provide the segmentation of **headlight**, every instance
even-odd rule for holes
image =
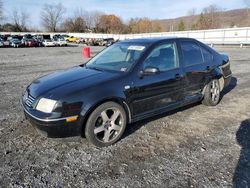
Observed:
[[[52,99],[41,98],[38,103],[36,107],[36,109],[42,112],[49,113],[51,113],[53,110],[55,106],[57,101],[51,100]]]

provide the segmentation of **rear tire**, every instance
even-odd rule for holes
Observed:
[[[215,106],[219,103],[220,99],[220,86],[219,81],[218,79],[214,79],[212,80],[206,85],[204,93],[204,99],[203,97],[202,104],[203,104],[207,106]]]
[[[85,135],[88,141],[94,145],[98,147],[106,147],[111,145],[117,142],[122,136],[124,132],[126,127],[127,121],[126,113],[122,106],[114,102],[106,102],[97,107],[91,114],[88,119],[86,124],[85,131]]]

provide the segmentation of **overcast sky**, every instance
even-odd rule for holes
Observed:
[[[190,9],[195,8],[199,12],[205,7],[211,4],[215,4],[227,10],[241,8],[245,7],[244,0],[226,0],[222,1],[214,0],[2,0],[4,4],[6,19],[11,11],[16,8],[25,10],[30,13],[30,20],[33,26],[39,26],[40,20],[40,11],[45,3],[51,4],[62,3],[67,10],[67,14],[65,16],[72,14],[77,9],[81,7],[86,10],[98,10],[104,12],[108,14],[115,14],[121,17],[125,21],[132,17],[148,17],[154,19],[162,19],[173,18],[181,16],[185,16]]]

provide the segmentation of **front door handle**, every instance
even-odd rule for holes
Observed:
[[[176,80],[181,80],[181,75],[180,74],[176,74],[175,77]]]

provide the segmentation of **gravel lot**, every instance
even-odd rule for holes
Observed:
[[[0,169],[0,187],[214,187],[250,187],[250,48],[218,48],[219,51],[228,53],[231,58],[231,65],[234,76],[230,85],[224,93],[221,103],[215,107],[207,107],[200,104],[196,104],[176,111],[129,125],[122,140],[111,147],[100,149],[94,148],[83,138],[49,139],[38,135],[32,126],[24,118],[19,102],[21,94],[27,85],[36,78],[51,72],[80,64],[82,60],[80,47],[57,47],[53,48],[24,48],[18,49],[4,48],[0,49]],[[92,49],[93,54],[101,49],[96,47]]]

